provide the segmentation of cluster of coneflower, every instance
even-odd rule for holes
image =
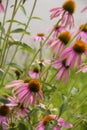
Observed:
[[[60,7],[54,8],[50,10],[51,15],[50,16],[51,19],[57,18],[58,20],[57,24],[51,29],[52,35],[51,34],[52,37],[47,40],[47,42],[46,47],[50,48],[52,53],[54,54],[54,56],[52,60],[43,60],[40,52],[40,59],[37,61],[40,67],[39,71],[38,67],[34,67],[34,69],[29,71],[29,79],[27,80],[20,79],[19,73],[15,73],[18,74],[18,79],[13,81],[12,81],[5,86],[5,88],[12,88],[12,93],[13,97],[11,96],[7,96],[8,103],[6,104],[2,104],[0,107],[0,122],[2,126],[3,130],[7,130],[7,128],[11,127],[11,123],[10,116],[12,112],[16,114],[15,118],[19,120],[21,116],[27,120],[28,113],[30,112],[29,106],[30,106],[34,107],[35,103],[39,105],[41,100],[44,100],[44,96],[42,86],[43,88],[43,84],[41,82],[41,77],[46,77],[45,73],[43,73],[42,67],[46,64],[50,64],[51,67],[58,69],[58,72],[56,76],[57,80],[64,80],[65,84],[68,80],[70,75],[71,68],[72,70],[75,66],[76,61],[78,65],[76,65],[79,70],[77,71],[87,71],[87,67],[85,65],[82,69],[81,67],[82,63],[82,56],[84,53],[86,57],[87,55],[87,24],[83,24],[77,29],[76,29],[72,32],[68,31],[74,26],[74,20],[73,15],[75,11],[76,7],[74,0],[66,0],[64,4]],[[72,124],[70,124],[66,122],[61,118],[54,114],[55,115],[51,114],[50,115],[46,115],[39,123],[36,128],[36,130],[45,130],[47,123],[51,121],[56,121],[55,126],[53,126],[53,130],[59,130],[62,128],[60,127],[73,128]],[[37,41],[41,44],[41,48],[43,46],[42,44],[45,39],[47,38],[43,33],[39,33],[31,39],[35,40],[33,41]],[[4,8],[2,4],[2,1],[0,1],[0,11],[4,11]],[[81,11],[84,12],[87,8],[87,7],[86,7]],[[16,127],[15,122],[14,123],[14,127]]]

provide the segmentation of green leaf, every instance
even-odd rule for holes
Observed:
[[[30,47],[30,46],[25,43],[24,43],[17,41],[12,41],[14,42],[9,42],[10,45],[15,45],[20,46],[22,50],[25,50],[29,52],[30,53],[35,54],[35,50]]]
[[[28,0],[23,0],[23,5],[26,1]]]
[[[68,105],[68,99],[64,94],[60,95],[62,96],[63,102],[61,106],[60,107],[59,116],[61,116],[61,115],[66,109]]]
[[[0,102],[1,102],[5,104],[9,103],[8,99],[4,97],[0,96]]]
[[[1,22],[0,23],[0,33],[1,31],[3,35],[5,32],[4,26],[3,26]]]
[[[26,24],[21,22],[17,20],[8,20],[5,22],[12,22],[16,23],[20,25],[26,26]]]
[[[23,45],[22,43],[22,48],[20,49],[26,50],[30,53],[33,53],[34,55],[35,52],[31,47],[24,43]]]
[[[28,130],[28,129],[25,124],[21,123],[19,123],[18,128],[20,130]]]
[[[52,127],[51,129],[49,125],[46,125],[46,126],[45,130],[52,130]]]
[[[60,107],[59,118],[61,115],[66,109],[68,105],[68,101],[65,101]]]
[[[20,7],[21,11],[25,14],[23,15],[26,15],[26,11],[23,5],[20,5]]]
[[[0,78],[1,80],[4,74],[4,72],[0,70]]]
[[[15,63],[10,63],[9,65],[13,68],[14,68],[20,71],[21,73],[23,70],[20,66]]]
[[[30,35],[30,32],[25,31],[25,29],[19,28],[12,30],[11,33],[23,33],[29,35]]]
[[[42,18],[34,16],[32,17],[31,18],[31,19],[42,20]]]

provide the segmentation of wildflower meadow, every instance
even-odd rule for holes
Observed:
[[[41,17],[39,17],[38,13],[35,14],[36,9],[38,4],[40,8],[41,0],[0,0],[0,63],[0,130],[87,130],[87,67],[87,19],[84,19],[84,23],[77,15],[79,23],[76,26],[76,20],[73,15],[76,15],[76,11],[79,11],[79,14],[84,17],[85,14],[87,14],[87,4],[79,10],[79,5],[77,4],[77,0],[63,0],[60,5],[58,0],[53,0],[58,2],[58,4],[50,9],[47,13],[49,20],[49,24],[43,16],[45,11],[45,7],[42,13],[40,9],[39,10]],[[42,32],[39,26],[42,22],[44,26]],[[47,3],[45,3],[46,8],[47,7]],[[47,27],[48,24],[52,26]],[[38,31],[36,33],[36,27]],[[25,5],[27,5],[27,9]]]

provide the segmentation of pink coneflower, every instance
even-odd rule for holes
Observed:
[[[66,0],[66,1],[63,5],[62,7],[54,8],[49,11],[52,13],[50,17],[52,19],[56,17],[60,17],[62,24],[62,25],[67,26],[71,27],[70,28],[74,26],[74,21],[73,14],[75,10],[76,5],[74,1],[75,0]]]
[[[37,35],[32,37],[33,40],[36,41],[42,42],[42,41],[46,39],[46,37],[44,33],[38,33]]]
[[[81,10],[81,13],[85,12],[86,10],[87,12],[87,6],[85,7]]]
[[[38,67],[36,67],[31,71],[29,71],[29,76],[33,79],[38,79],[39,75],[39,71]]]
[[[7,122],[9,113],[10,113],[10,110],[8,106],[3,105],[1,106],[0,107],[0,123],[3,129],[3,130],[7,130],[6,124],[5,123]]]
[[[53,33],[52,34],[53,38],[56,38],[54,37],[59,36],[57,35],[64,31],[66,31],[65,27],[57,24],[58,25],[56,25],[52,28],[51,28],[47,31],[50,32],[54,29]]]
[[[0,0],[0,12],[3,12],[4,11],[4,7],[2,3],[2,0]]]
[[[61,55],[61,53],[70,40],[71,38],[71,34],[67,31],[65,32],[61,32],[54,41],[51,41],[53,42],[49,44],[48,42],[49,45],[47,46],[52,49],[55,53],[59,55],[60,53]]]
[[[73,127],[72,124],[71,124],[64,122],[62,118],[57,119],[57,116],[55,115],[48,115],[44,117],[39,123],[35,130],[45,130],[46,127],[48,123],[50,123],[52,121],[56,121],[57,123],[53,128],[52,126],[53,129],[51,130],[61,130],[61,128],[59,127],[72,128]]]
[[[79,39],[84,41],[85,43],[87,40],[87,24],[84,24],[80,25],[79,29],[75,29],[73,32],[74,35],[77,35],[76,39],[79,40]]]
[[[15,107],[16,113],[17,111],[17,115],[18,119],[22,114],[24,118],[25,117],[26,117],[29,111],[29,109],[24,106],[18,99],[19,98],[15,97],[8,96],[8,98],[7,98],[9,102],[10,103],[6,104],[6,106],[13,107]]]
[[[78,60],[78,66],[79,68],[82,62],[82,56],[83,52],[87,57],[87,45],[84,41],[80,40],[76,40],[73,46],[71,47],[66,48],[62,54],[62,58],[64,59],[64,58],[68,57],[66,63],[67,66],[69,66],[69,65],[73,68],[77,58]]]
[[[70,68],[67,64],[66,66],[66,59],[62,60],[57,60],[53,63],[53,67],[56,67],[54,68],[59,69],[59,71],[57,75],[57,80],[61,80],[64,79],[64,82],[67,82],[70,74]]]
[[[20,102],[24,104],[24,107],[28,107],[29,104],[34,105],[36,102],[36,98],[38,95],[38,101],[39,101],[43,98],[42,94],[41,85],[40,81],[36,79],[32,79],[30,80],[25,82],[22,80],[17,80],[13,81],[9,84],[4,87],[7,88],[14,87],[13,90],[13,91],[17,96],[20,101]]]

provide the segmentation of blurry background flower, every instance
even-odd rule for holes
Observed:
[[[4,12],[4,5],[2,4],[2,0],[0,0],[0,12]]]
[[[46,37],[44,33],[38,33],[37,35],[32,37],[32,40],[40,42],[40,43],[43,42],[44,39],[45,41]]]

